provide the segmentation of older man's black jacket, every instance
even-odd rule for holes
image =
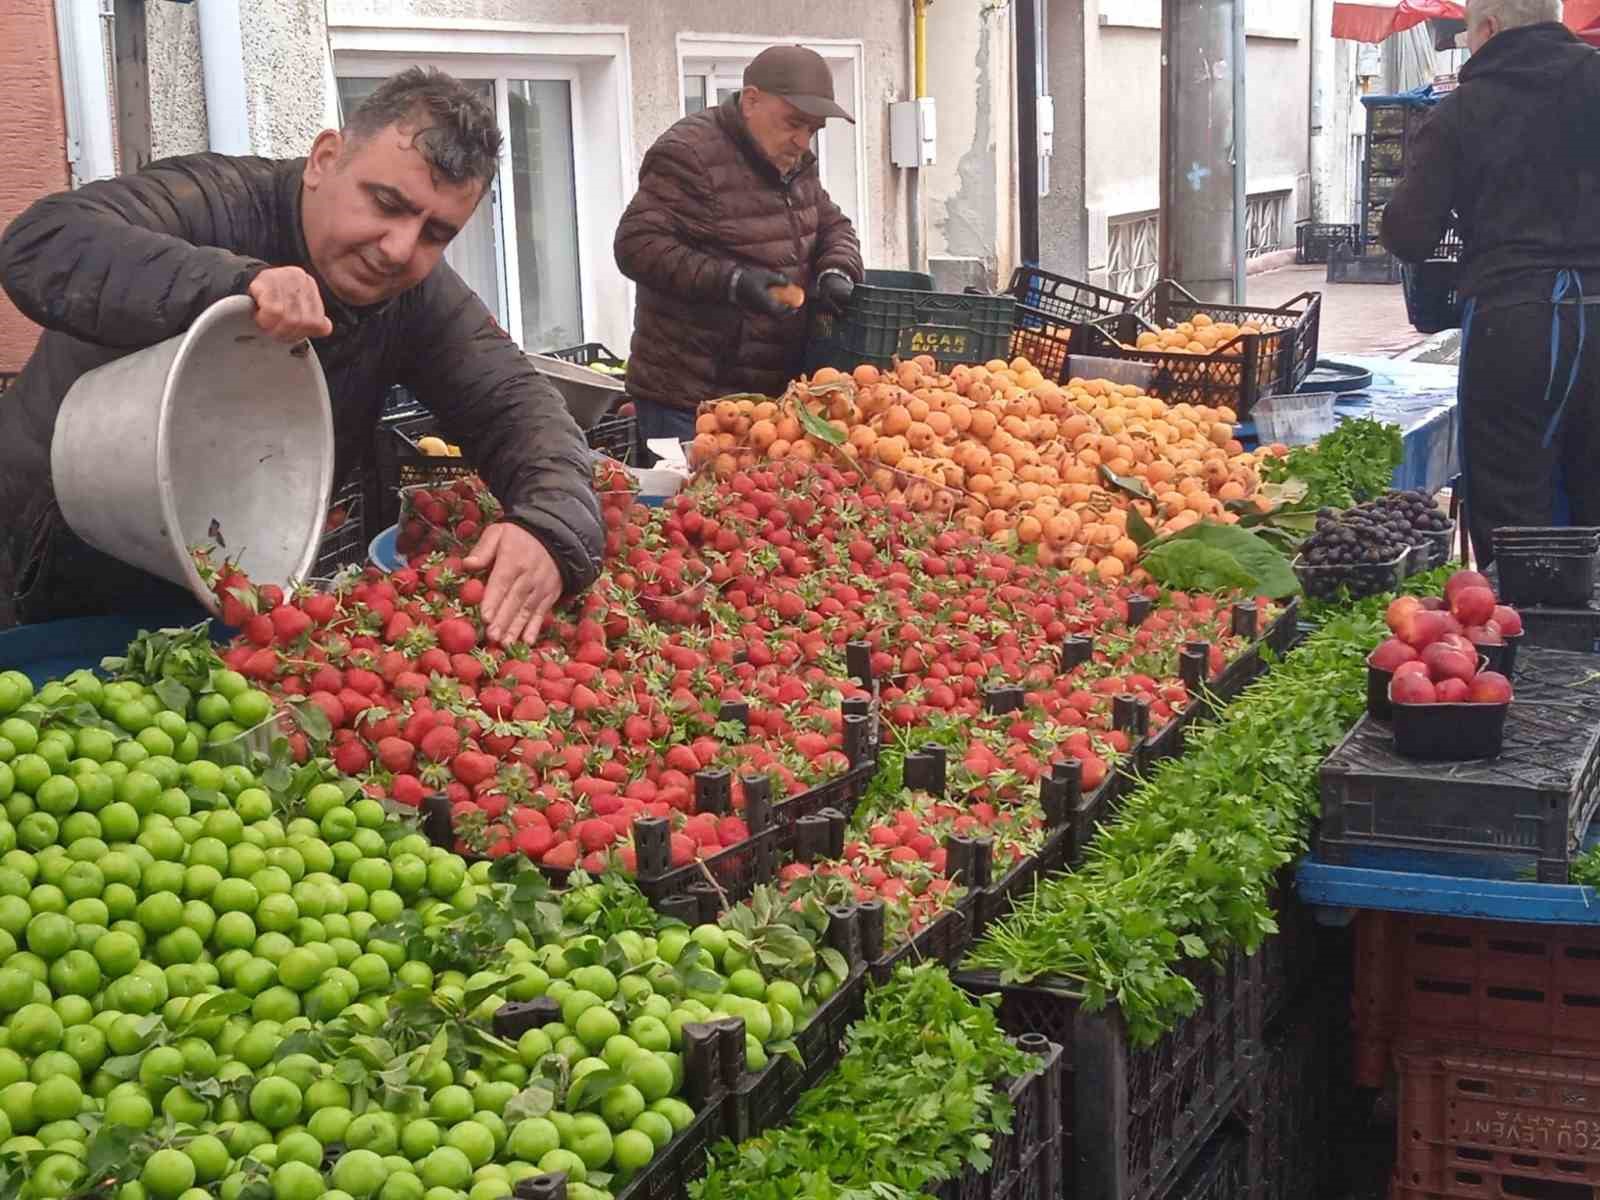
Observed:
[[[1431,256],[1456,211],[1463,242],[1461,291],[1488,306],[1550,300],[1557,272],[1570,268],[1581,272],[1587,292],[1600,292],[1600,55],[1559,23],[1546,23],[1500,32],[1461,68],[1459,89],[1445,97],[1419,129],[1408,153],[1405,173],[1383,213],[1382,243],[1400,258],[1416,263]]]
[[[149,576],[98,559],[67,529],[52,499],[50,440],[62,398],[80,374],[124,354],[181,333],[213,301],[246,291],[254,276],[273,265],[312,269],[300,222],[302,160],[272,160],[204,154],[161,161],[134,175],[92,184],[38,201],[0,238],[0,283],[20,310],[46,330],[20,378],[0,401],[0,626],[13,592],[84,587],[83,572],[51,568],[57,562],[94,560],[109,573],[132,572],[118,584],[136,594],[149,589]],[[334,334],[313,343],[332,396],[339,480],[367,459],[385,395],[393,384],[405,385],[438,416],[446,436],[462,446],[515,523],[537,536],[557,561],[568,592],[585,587],[597,574],[603,535],[585,441],[561,400],[455,273],[442,262],[420,285],[385,303],[356,311],[321,289]],[[35,596],[21,611],[52,617],[116,610],[117,597]]]

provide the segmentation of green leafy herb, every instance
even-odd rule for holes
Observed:
[[[1342,509],[1383,494],[1391,485],[1394,471],[1403,461],[1402,431],[1397,427],[1366,418],[1346,420],[1313,445],[1293,448],[1285,459],[1267,459],[1262,472],[1269,483],[1282,483],[1291,479],[1300,481],[1308,489],[1300,505],[1307,509],[1330,508]]]
[[[791,1200],[824,1196],[840,1200],[914,1200],[936,1183],[959,1177],[966,1168],[988,1169],[995,1134],[1010,1130],[1012,1109],[1004,1083],[1038,1069],[1040,1060],[1017,1049],[1000,1028],[991,1002],[975,1001],[953,985],[942,967],[900,968],[893,981],[869,994],[867,1014],[849,1030],[847,1052],[835,1072],[802,1098],[789,1124],[736,1147],[725,1141],[715,1148],[708,1175],[688,1188],[692,1200]]]

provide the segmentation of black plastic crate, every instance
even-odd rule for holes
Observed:
[[[811,334],[805,360],[807,373],[827,365],[846,371],[864,363],[887,369],[895,360],[927,355],[946,366],[1008,358],[1016,304],[1012,297],[945,293],[861,286],[855,288],[846,314],[836,318],[819,310],[813,312]]]
[[[1065,870],[1069,866],[1073,835],[1070,826],[1046,830],[1045,839],[1038,852],[1025,856],[979,895],[974,938],[980,937],[989,925],[1008,916],[1018,902],[1031,893],[1041,877]]]
[[[1303,221],[1296,225],[1296,262],[1301,265],[1327,263],[1334,247],[1353,245],[1360,240],[1360,227],[1358,223],[1323,223]]]
[[[758,1072],[745,1074],[736,1087],[729,1092],[724,1107],[724,1136],[737,1145],[785,1122],[793,1106],[787,1106],[783,1063],[774,1059]]]
[[[1214,1138],[1203,1147],[1193,1162],[1163,1200],[1240,1200],[1248,1194],[1250,1140],[1231,1124],[1220,1130]],[[1316,1195],[1313,1191],[1304,1194],[1299,1200]]]
[[[1582,655],[1525,646],[1519,651],[1515,699],[1506,718],[1503,749],[1499,758],[1439,765],[1402,758],[1395,750],[1391,728],[1364,716],[1321,767],[1322,822],[1318,833],[1318,855],[1325,861],[1344,864],[1364,851],[1406,852],[1406,870],[1427,870],[1431,858],[1437,874],[1505,876],[1534,865],[1539,882],[1566,883],[1570,861],[1580,847],[1600,799],[1600,685],[1592,676],[1592,661]]]
[[[1074,353],[1143,363],[1156,369],[1150,390],[1170,402],[1230,408],[1243,421],[1263,396],[1293,394],[1315,366],[1320,325],[1321,295],[1307,291],[1276,310],[1202,302],[1172,280],[1161,280],[1126,313],[1086,323],[1075,333]],[[1135,347],[1140,333],[1170,328],[1203,313],[1219,323],[1258,323],[1264,332],[1239,334],[1210,354]]]
[[[877,770],[876,759],[871,759],[847,770],[843,775],[773,805],[772,816],[778,830],[777,843],[781,856],[790,858],[796,850],[798,820],[804,817],[815,816],[825,809],[834,808],[849,821]]]
[[[1404,264],[1402,274],[1408,320],[1420,333],[1431,334],[1459,327],[1462,321],[1464,302],[1459,291],[1462,244],[1458,235],[1452,230],[1445,237],[1429,259],[1419,264]]]
[[[368,477],[364,471],[356,471],[333,495],[314,570],[314,578],[327,579],[349,567],[363,565],[367,560],[370,534],[365,516]]]
[[[1256,991],[1262,1027],[1272,1027],[1318,974],[1321,942],[1313,908],[1301,901],[1294,885],[1294,869],[1292,865],[1280,871],[1268,893],[1268,904],[1279,930],[1264,939],[1255,957]]]
[[[562,349],[541,352],[548,357],[582,366],[590,366],[625,367],[625,362],[602,344],[597,342],[589,342],[578,346]]]
[[[1393,285],[1402,283],[1401,263],[1393,254],[1376,247],[1366,247],[1356,244],[1345,244],[1334,247],[1328,259],[1327,282],[1331,284],[1380,284]]]
[[[617,414],[603,417],[587,430],[585,435],[590,448],[628,466],[639,466],[641,461],[638,440],[637,418],[634,414]]]
[[[952,969],[965,954],[974,939],[979,916],[980,893],[969,892],[962,900],[936,918],[913,938],[869,964],[868,968],[873,984],[881,986],[892,977],[896,968],[902,964],[914,966],[924,962],[937,962]]]
[[[729,1094],[725,1092],[697,1113],[693,1122],[680,1133],[629,1183],[614,1193],[616,1200],[688,1200],[689,1185],[705,1174],[710,1149],[724,1134]]]
[[[1054,1200],[1062,1195],[1066,1166],[1060,1111],[1064,1100],[1068,1056],[1063,1047],[1033,1036],[1020,1039],[1021,1048],[1044,1059],[1038,1071],[1005,1084],[1013,1109],[1010,1131],[994,1135],[989,1167],[982,1172],[969,1168],[962,1175],[930,1189],[939,1200]]]
[[[830,998],[819,1006],[806,1026],[796,1031],[793,1039],[802,1060],[799,1064],[786,1056],[777,1061],[782,1082],[782,1102],[785,1115],[792,1112],[803,1093],[817,1086],[838,1064],[843,1053],[845,1036],[850,1025],[864,1016],[868,978],[866,968],[856,969]]]
[[[1333,1026],[1336,1019],[1334,991],[1317,990],[1303,998],[1265,1038],[1237,1112],[1249,1137],[1247,1189],[1232,1194],[1244,1200],[1307,1200],[1321,1194],[1329,1164],[1332,1120]]]
[[[774,825],[755,833],[738,845],[728,847],[710,857],[655,877],[639,877],[636,881],[641,891],[660,910],[665,902],[686,897],[698,897],[700,921],[713,920],[722,908],[748,898],[757,886],[773,881],[776,871],[779,828]]]
[[[1081,324],[1123,312],[1134,302],[1131,298],[1112,291],[1028,266],[1016,267],[1007,290],[1016,300],[1015,325],[1011,340],[1011,354],[1026,357],[1047,379],[1062,380],[1066,369],[1072,332]]]
[[[396,522],[400,513],[400,490],[414,486],[433,487],[475,474],[475,466],[464,458],[426,455],[417,447],[418,440],[427,436],[441,436],[436,418],[430,413],[425,412],[418,415],[385,419],[379,426],[376,451],[378,521],[381,529]]]
[[[1560,554],[1541,552],[1497,551],[1496,562],[1500,569],[1501,597],[1508,605],[1543,605],[1553,607],[1570,607],[1586,603],[1593,593],[1600,561],[1595,554]]]
[[[1093,792],[1083,795],[1069,814],[1065,827],[1068,833],[1064,856],[1067,867],[1075,867],[1080,864],[1099,827],[1112,816],[1123,782],[1123,771],[1119,769],[1108,772],[1103,784]]]
[[[1572,608],[1532,606],[1518,608],[1524,627],[1524,645],[1589,654],[1600,654],[1600,605],[1591,600],[1587,606]]]
[[[1083,1011],[1083,997],[1071,981],[1042,979],[1028,984],[1003,984],[997,971],[958,972],[956,982],[973,995],[999,994],[998,1020],[1009,1034],[1036,1033],[1071,1049],[1072,1082],[1063,1095],[1063,1133],[1069,1140],[1072,1183],[1066,1193],[1098,1200],[1156,1200],[1227,1116],[1246,1081],[1257,1032],[1250,964],[1234,954],[1220,970],[1209,961],[1188,961],[1178,967],[1201,993],[1201,1007],[1152,1047],[1140,1050],[1130,1046],[1119,1014],[1113,1008],[1096,1014]]]

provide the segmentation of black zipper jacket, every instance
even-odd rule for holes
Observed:
[[[39,565],[63,539],[84,551],[53,505],[49,444],[61,401],[73,382],[88,369],[183,332],[212,302],[246,291],[254,276],[270,266],[295,265],[314,273],[299,218],[303,161],[203,154],[160,161],[135,174],[46,197],[16,219],[0,240],[0,283],[20,310],[45,330],[20,377],[0,403],[0,607],[38,575]],[[555,558],[569,594],[590,584],[598,573],[603,534],[586,442],[561,399],[453,270],[442,262],[420,285],[383,304],[354,310],[321,288],[333,334],[313,342],[332,396],[338,481],[368,460],[385,396],[393,384],[405,385],[437,415],[447,438],[461,445],[514,522],[538,537]],[[81,613],[84,604],[44,604],[35,610]]]
[[[1500,32],[1461,68],[1459,88],[1443,98],[1416,133],[1404,174],[1383,214],[1382,243],[1402,260],[1417,262],[1432,256],[1455,211],[1463,243],[1461,290],[1481,307],[1550,300],[1557,272],[1571,267],[1582,274],[1587,293],[1600,293],[1600,55],[1559,23],[1546,23]]]

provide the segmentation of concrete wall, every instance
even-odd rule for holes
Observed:
[[[1155,211],[1160,201],[1160,0],[1050,0],[1047,20],[1051,51],[1050,78],[1057,105],[1057,154],[1052,178],[1069,190],[1041,206],[1049,216],[1041,231],[1041,258],[1045,268],[1081,278],[1098,277],[1106,265],[1108,224],[1115,217]],[[1246,107],[1247,193],[1294,191],[1285,219],[1284,243],[1292,246],[1294,218],[1305,214],[1309,152],[1308,142],[1311,0],[1250,0],[1247,16]],[[1075,114],[1063,101],[1079,91],[1083,96],[1081,148],[1072,144]],[[1082,192],[1071,190],[1075,153]]]
[[[66,155],[66,133],[53,0],[0,0],[0,78],[6,81],[7,115],[0,127],[0,226],[5,227],[38,197],[65,188],[70,183]],[[37,339],[38,331],[0,292],[0,371],[20,371]]]
[[[1003,285],[1014,266],[1016,241],[1015,178],[1015,35],[1009,6],[977,0],[946,0],[929,7],[927,39],[928,90],[937,100],[937,163],[922,170],[929,259],[959,259],[982,267],[961,275]]]
[[[335,24],[372,24],[387,20],[496,21],[569,30],[592,26],[626,27],[631,75],[634,162],[681,113],[676,36],[686,32],[771,37],[775,40],[850,39],[863,42],[866,111],[857,115],[864,128],[871,228],[862,232],[876,265],[905,265],[905,183],[887,162],[887,103],[908,93],[909,4],[879,3],[857,13],[822,1],[797,5],[779,0],[749,0],[734,7],[720,0],[687,0],[641,4],[631,0],[332,0],[330,11]],[[252,139],[257,153],[284,157],[302,153],[326,120],[326,31],[321,0],[242,0]],[[162,152],[178,153],[204,148],[205,123],[195,19],[189,6],[153,4],[150,25],[153,113]]]

